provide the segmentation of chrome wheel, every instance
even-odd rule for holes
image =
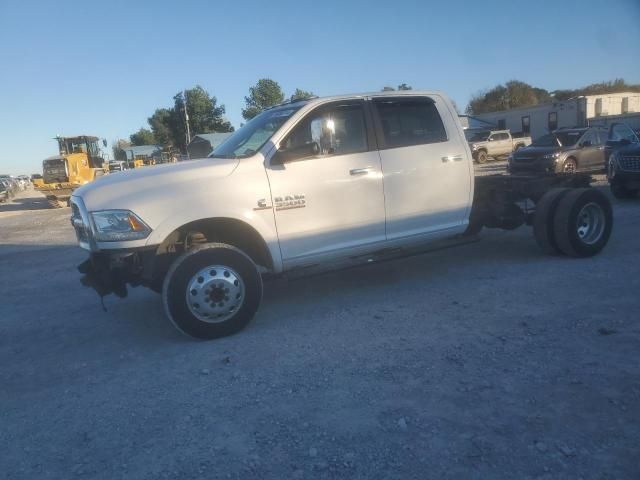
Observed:
[[[242,278],[231,268],[219,265],[213,265],[205,268],[196,273],[187,284],[186,297],[186,303],[191,313],[201,321],[211,323],[221,323],[232,317],[243,304],[245,297],[245,288]]]
[[[601,206],[592,202],[583,206],[578,215],[577,220],[577,232],[580,239],[587,244],[593,244],[600,240],[604,232],[606,223],[605,214]]]

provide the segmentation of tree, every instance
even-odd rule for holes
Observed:
[[[193,88],[177,93],[173,98],[173,106],[169,108],[158,108],[148,120],[155,142],[169,149],[175,148],[185,152],[187,141],[186,135],[187,131],[185,117],[185,103],[186,103],[191,135],[216,132],[233,132],[233,126],[224,118],[225,110],[224,105],[218,105],[216,97],[211,95],[201,86],[197,85]]]
[[[292,101],[296,100],[305,99],[311,98],[315,96],[314,93],[297,88],[296,88],[295,92],[292,94],[291,99]]]
[[[546,90],[533,87],[527,83],[516,80],[511,80],[502,85],[498,85],[487,91],[481,92],[473,96],[467,107],[466,112],[470,114],[477,114],[496,111],[506,110],[519,107],[530,106],[536,105],[550,100],[550,94]]]
[[[412,87],[405,83],[403,83],[398,86],[397,90],[402,91],[412,90]]]
[[[245,97],[246,106],[242,111],[243,118],[249,120],[267,108],[284,102],[284,94],[279,84],[273,80],[266,78],[258,80],[257,84],[249,89],[249,95]]]
[[[155,138],[158,143],[166,147],[170,147],[173,146],[173,138],[171,128],[171,109],[161,108],[155,111],[152,116],[147,119]]]
[[[126,161],[127,157],[126,156],[126,149],[131,146],[131,143],[127,141],[122,139],[117,140],[112,142],[112,150],[114,159],[120,161]]]
[[[640,84],[627,84],[625,80],[620,78],[618,78],[612,81],[602,82],[588,85],[584,87],[576,89],[557,90],[552,92],[555,99],[560,101],[579,96],[588,95],[593,95],[611,93],[617,93],[629,91],[632,92],[640,92]]]
[[[156,144],[156,140],[151,130],[145,128],[141,128],[135,133],[130,136],[130,140],[131,144],[135,146],[146,145],[151,145]]]
[[[382,89],[382,91],[394,91],[396,90],[392,87],[388,86],[384,86]]]

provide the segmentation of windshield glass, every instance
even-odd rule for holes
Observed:
[[[475,142],[486,141],[490,134],[490,132],[488,131],[472,132],[474,131],[468,131],[464,133],[466,133],[467,139],[470,142]]]
[[[584,133],[584,131],[571,131],[567,132],[556,132],[555,136],[558,140],[562,146],[572,146],[576,144],[580,138]]]
[[[534,140],[531,145],[534,146],[552,146],[556,147],[558,146],[558,142],[556,138],[553,134],[548,134]]]
[[[216,148],[209,156],[211,158],[244,158],[255,154],[290,117],[306,103],[304,102],[299,102],[293,105],[289,105],[265,111],[255,117],[237,131]]]

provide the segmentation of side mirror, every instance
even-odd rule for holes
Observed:
[[[310,143],[304,144],[290,149],[280,148],[271,159],[271,165],[282,165],[288,162],[317,155],[320,153],[320,147],[315,141]]]

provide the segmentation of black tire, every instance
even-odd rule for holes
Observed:
[[[556,255],[562,253],[557,244],[555,239],[554,228],[554,219],[557,207],[560,201],[571,189],[566,188],[554,188],[545,193],[541,199],[537,203],[533,221],[533,231],[536,242],[542,251],[550,255]]]
[[[563,164],[562,171],[565,173],[569,173],[571,174],[577,172],[578,167],[577,162],[573,157],[566,159],[564,163]]]
[[[610,184],[610,189],[613,195],[618,199],[630,199],[635,197],[638,193],[638,189],[628,189],[625,185],[615,181]]]
[[[261,302],[263,288],[262,279],[254,262],[244,252],[230,245],[218,243],[208,243],[196,247],[180,256],[171,266],[164,280],[162,293],[165,312],[170,320],[178,330],[187,335],[201,339],[211,339],[223,337],[236,333],[244,328],[251,320],[255,314]],[[201,270],[213,265],[227,267],[236,273],[244,285],[242,302],[231,316],[223,321],[216,323],[201,320],[193,314],[187,302],[187,289],[189,284]]]
[[[613,215],[610,200],[601,192],[593,188],[579,188],[565,194],[558,204],[554,218],[554,235],[556,243],[561,252],[571,257],[590,257],[600,252],[608,242],[613,227]],[[601,227],[593,227],[595,232],[600,232],[597,236],[582,238],[579,232],[583,219],[579,217],[587,205],[596,211],[599,219],[591,222]]]
[[[483,164],[487,162],[488,159],[487,152],[483,151],[479,151],[476,157],[478,157],[476,159],[479,164]]]

